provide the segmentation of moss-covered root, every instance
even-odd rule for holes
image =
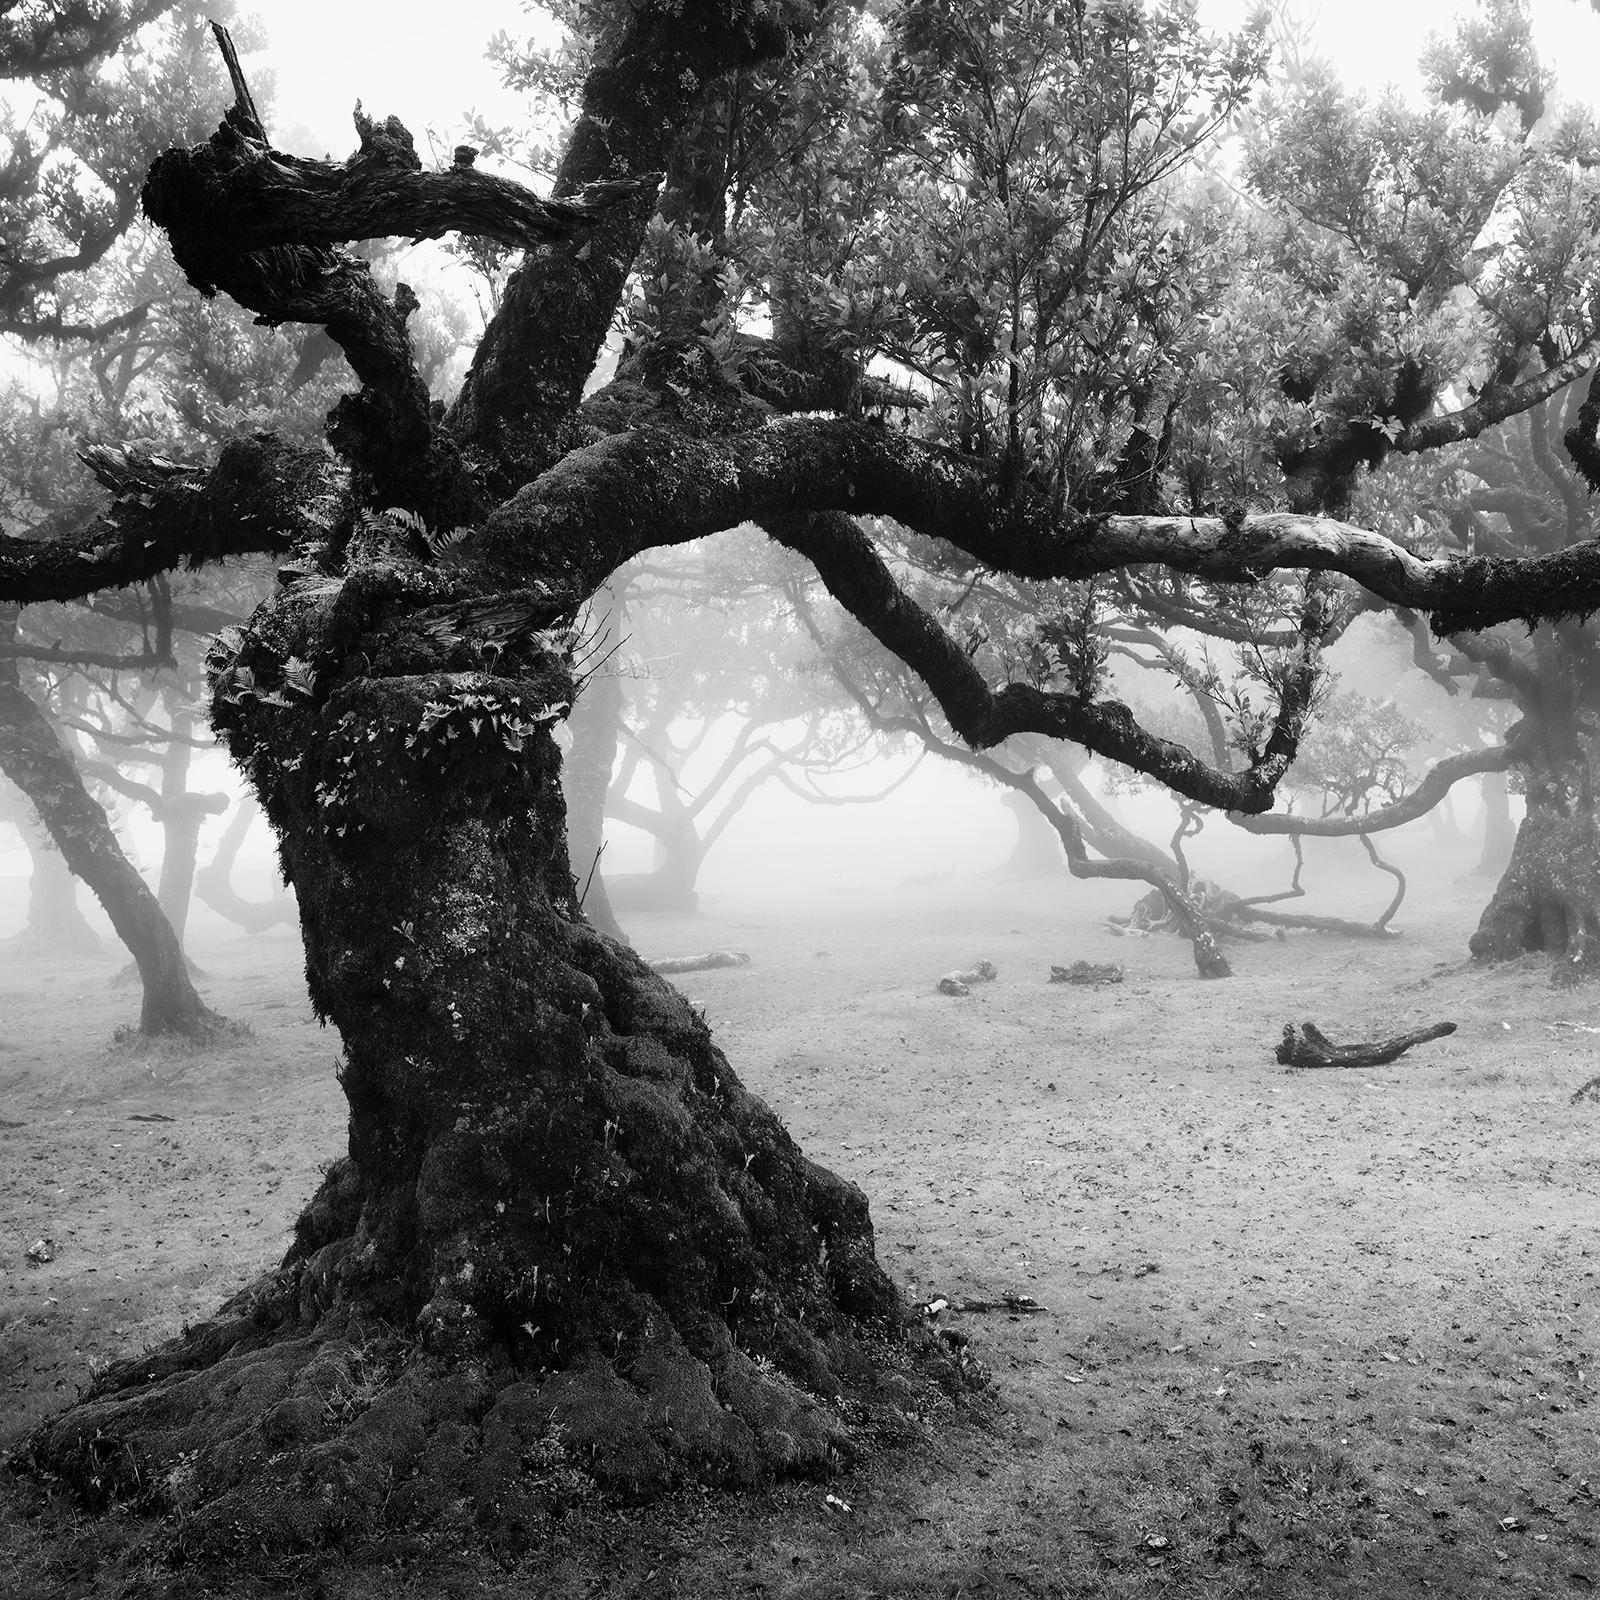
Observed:
[[[850,1464],[872,1441],[912,1439],[968,1380],[932,1342],[836,1350],[843,1381],[832,1398],[808,1393],[775,1366],[730,1346],[712,1363],[691,1356],[666,1323],[625,1367],[593,1351],[561,1372],[520,1376],[503,1363],[443,1363],[386,1329],[330,1318],[310,1333],[264,1339],[248,1314],[195,1329],[181,1342],[112,1374],[102,1392],[39,1430],[11,1464],[96,1510],[116,1502],[165,1522],[166,1552],[211,1559],[246,1552],[297,1552],[402,1532],[516,1550],[575,1502],[591,1497],[648,1498],[686,1482],[748,1488],[784,1475],[825,1477]],[[232,1340],[229,1354],[207,1361]]]

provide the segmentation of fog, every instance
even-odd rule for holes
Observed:
[[[697,882],[703,909],[721,914],[798,911],[824,919],[832,906],[844,913],[854,895],[887,905],[903,895],[909,907],[930,883],[1005,879],[1018,830],[999,790],[930,757],[898,791],[878,802],[844,807],[811,804],[773,783],[756,792],[709,854]],[[1194,871],[1245,894],[1287,888],[1293,866],[1285,838],[1251,836],[1215,815],[1184,850]],[[1387,901],[1394,883],[1374,870],[1355,839],[1305,841],[1304,909],[1371,919]],[[1382,854],[1409,874],[1466,873],[1476,858],[1469,835],[1481,812],[1476,783],[1460,784],[1452,802],[1461,838],[1441,833],[1444,817],[1433,817],[1375,837]],[[30,856],[16,823],[0,823],[0,940],[21,930],[26,920]],[[254,900],[268,899],[278,883],[275,855],[266,823],[257,819],[239,856],[232,881],[242,896]],[[1128,827],[1166,847],[1178,818],[1177,805],[1162,793],[1111,796],[1109,803]],[[141,806],[121,808],[116,830],[123,845],[152,886],[161,863],[162,833]],[[634,828],[608,823],[605,872],[645,872],[652,864],[653,840]],[[188,949],[203,966],[207,942],[240,936],[240,929],[195,900],[190,909]],[[197,760],[190,788],[240,796],[243,784],[218,752]],[[856,793],[872,792],[904,767],[906,755],[854,773],[850,783]],[[93,895],[80,886],[78,904],[119,961],[125,957]],[[209,819],[201,835],[198,862],[209,861],[231,813]],[[1399,921],[1427,918],[1426,886],[1414,890]],[[1079,890],[1063,872],[1059,890],[1065,907]],[[1143,884],[1128,884],[1128,904],[1145,892]],[[829,792],[847,794],[852,788],[836,781]]]

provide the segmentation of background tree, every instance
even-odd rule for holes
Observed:
[[[608,669],[617,676],[616,760],[604,803],[608,819],[644,831],[654,841],[653,863],[645,873],[606,872],[606,888],[615,909],[693,909],[699,874],[708,855],[755,794],[771,782],[813,805],[872,804],[909,778],[915,762],[905,762],[866,792],[849,793],[850,775],[893,754],[888,742],[864,724],[853,706],[807,670],[813,647],[788,603],[787,588],[800,564],[754,530],[742,530],[697,547],[663,553],[624,569],[613,586]]]
[[[1011,577],[1078,582],[1155,563],[1207,578],[1336,571],[1456,632],[1600,604],[1600,559],[1586,546],[1520,562],[1416,555],[1368,530],[1290,509],[1235,516],[1120,512],[1072,476],[1076,445],[1041,439],[1039,472],[1010,452],[1010,391],[968,414],[998,422],[998,450],[929,419],[929,437],[807,402],[789,417],[743,388],[698,333],[659,347],[628,389],[585,403],[582,394],[657,212],[657,172],[673,170],[704,109],[737,73],[788,85],[857,24],[853,14],[720,3],[584,9],[590,65],[550,202],[459,162],[425,172],[401,126],[358,118],[359,150],[340,164],[274,151],[242,75],[213,140],[160,158],[143,199],[197,290],[228,295],[260,318],[324,325],[361,384],[329,416],[330,451],[255,433],[119,497],[79,535],[0,541],[0,594],[31,604],[147,579],[178,564],[262,549],[285,557],[273,595],[211,652],[212,717],[255,788],[298,896],[312,1003],[341,1033],[351,1146],[308,1206],[284,1264],[171,1345],[109,1370],[83,1401],[33,1434],[28,1459],[85,1498],[181,1514],[187,1548],[302,1545],[397,1518],[415,1530],[457,1516],[464,1485],[484,1523],[511,1530],[574,1463],[635,1493],[684,1477],[724,1483],[829,1468],[875,1427],[895,1428],[907,1391],[878,1377],[900,1363],[921,1382],[959,1381],[947,1357],[917,1346],[874,1250],[865,1197],[806,1158],[736,1077],[683,997],[583,919],[568,857],[554,730],[577,694],[571,651],[577,615],[626,559],[753,520],[813,565],[834,599],[921,676],[952,730],[977,749],[1025,732],[1073,740],[1210,805],[1260,812],[1289,768],[1317,687],[1323,580],[1304,582],[1295,639],[1269,677],[1272,702],[1228,769],[1150,733],[1100,684],[989,680],[951,630],[899,583],[863,516],[883,516]],[[384,293],[346,240],[457,230],[524,249],[453,402],[435,406],[411,353],[408,290]],[[1210,116],[1237,49],[1205,45],[1181,11],[1084,5],[1050,46]],[[984,86],[952,68],[916,90],[940,114]],[[921,52],[925,12],[916,6],[884,20],[886,48]],[[359,1370],[371,1402],[357,1416],[327,1400]],[[862,72],[863,122],[900,105]],[[876,26],[851,43],[869,60]]]

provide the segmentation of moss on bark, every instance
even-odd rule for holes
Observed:
[[[358,633],[338,639],[338,599],[310,584],[271,607],[218,678],[217,720],[257,787],[300,901],[311,997],[343,1037],[350,1145],[304,1213],[285,1261],[180,1340],[105,1373],[87,1399],[34,1434],[26,1460],[92,1504],[119,1501],[174,1520],[184,1542],[204,1549],[297,1548],[392,1526],[479,1529],[507,1539],[577,1493],[651,1494],[683,1481],[740,1485],[836,1470],[877,1430],[896,1430],[963,1375],[930,1345],[917,1346],[897,1292],[876,1261],[867,1203],[859,1189],[804,1158],[770,1110],[744,1088],[683,996],[581,916],[568,859],[553,725],[573,689],[561,651],[537,640],[492,672],[464,668],[461,645],[435,643],[435,670],[370,675],[375,660],[417,667],[417,637],[370,608]],[[919,1402],[880,1379],[920,1367]],[[315,676],[291,666],[317,640]]]

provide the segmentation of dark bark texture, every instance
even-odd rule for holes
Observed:
[[[530,652],[514,676],[447,670],[407,672],[380,629],[347,640],[350,656],[397,669],[351,671],[317,704],[276,704],[240,680],[270,681],[276,649],[254,632],[219,686],[219,719],[283,842],[284,867],[300,898],[312,1000],[346,1043],[341,1080],[351,1107],[350,1146],[303,1217],[287,1260],[190,1336],[106,1373],[87,1399],[33,1437],[31,1461],[91,1498],[186,1514],[186,1537],[202,1546],[304,1545],[373,1524],[422,1527],[463,1513],[506,1538],[570,1491],[579,1470],[625,1494],[646,1494],[681,1480],[753,1484],[779,1471],[825,1474],[853,1454],[881,1374],[906,1360],[900,1299],[876,1262],[864,1196],[802,1156],[767,1107],[744,1090],[686,1000],[578,914],[550,727],[573,688],[560,655]],[[280,606],[276,621],[302,649],[317,606]]]
[[[596,54],[555,183],[561,202],[613,201],[590,220],[462,173],[422,174],[399,124],[362,123],[360,151],[343,165],[295,163],[274,152],[230,52],[236,103],[208,146],[163,158],[145,193],[191,280],[275,321],[325,326],[362,386],[329,417],[330,454],[257,438],[231,443],[208,470],[117,450],[90,459],[116,501],[89,530],[61,542],[0,538],[0,595],[17,602],[64,598],[247,549],[295,552],[248,628],[224,631],[210,659],[214,723],[251,780],[298,898],[312,1001],[343,1038],[349,1148],[306,1209],[284,1262],[174,1343],[103,1373],[82,1401],[36,1431],[18,1459],[95,1507],[115,1502],[166,1516],[186,1551],[302,1548],[395,1525],[512,1546],[581,1485],[641,1496],[680,1482],[756,1484],[782,1472],[824,1474],[882,1431],[904,1436],[939,1393],[969,1376],[912,1324],[879,1264],[861,1192],[803,1157],[766,1106],[743,1089],[687,1001],[583,915],[572,869],[553,728],[573,707],[573,619],[629,556],[756,520],[812,562],[837,600],[922,678],[958,736],[979,747],[1027,730],[1075,740],[1207,804],[1256,811],[1270,806],[1312,704],[1324,616],[1308,603],[1271,724],[1237,771],[1149,734],[1121,703],[1019,683],[991,686],[941,620],[904,590],[853,513],[884,513],[1014,576],[1083,578],[1149,561],[1231,582],[1283,567],[1347,572],[1387,598],[1470,622],[1580,612],[1600,604],[1600,553],[1582,548],[1531,561],[1420,559],[1379,536],[1299,512],[1248,518],[1079,517],[981,462],[858,418],[780,418],[681,352],[659,352],[668,384],[653,409],[580,404],[681,135],[720,75],[779,59],[814,20],[803,0],[642,0],[592,11]],[[337,239],[445,225],[494,233],[543,236],[513,274],[453,407],[433,406],[410,349],[410,290],[384,295]],[[176,941],[31,701],[0,677],[0,745],[67,857],[175,995],[188,985]],[[1073,872],[1157,883],[1193,940],[1202,973],[1228,971],[1198,907],[1150,860],[1091,861],[1076,819],[1049,811]]]
[[[1600,962],[1600,830],[1591,789],[1555,778],[1529,785],[1527,813],[1517,832],[1509,861],[1468,945],[1478,960],[1513,959],[1538,950],[1555,957],[1553,976],[1560,983],[1594,975]]]
[[[213,722],[253,784],[298,900],[312,1003],[342,1036],[349,1147],[307,1209],[286,1260],[176,1342],[104,1373],[81,1402],[33,1434],[22,1461],[94,1506],[116,1502],[175,1519],[189,1550],[301,1549],[394,1526],[515,1545],[584,1485],[638,1497],[687,1481],[738,1485],[833,1471],[880,1432],[909,1437],[909,1418],[972,1377],[914,1324],[875,1258],[868,1206],[858,1189],[804,1158],[768,1108],[743,1088],[684,997],[585,917],[572,870],[554,729],[574,704],[570,618],[611,572],[630,527],[582,516],[567,537],[496,544],[492,573],[468,540],[451,563],[434,561],[411,520],[381,515],[399,502],[440,525],[480,492],[509,490],[572,444],[572,415],[651,207],[634,196],[595,224],[582,251],[547,245],[524,262],[451,417],[417,407],[403,317],[315,245],[293,273],[249,234],[191,271],[267,313],[325,320],[365,385],[329,422],[358,506],[333,499],[313,532],[291,506],[268,507],[274,527],[297,528],[305,552],[245,629],[225,632],[212,653]],[[623,17],[592,78],[560,187],[657,168],[705,77],[783,46],[758,7],[644,5]],[[265,147],[247,92],[203,160],[168,164],[165,195],[196,182],[215,199]],[[564,465],[548,476],[570,503],[575,486]],[[604,474],[576,502],[610,490]]]

